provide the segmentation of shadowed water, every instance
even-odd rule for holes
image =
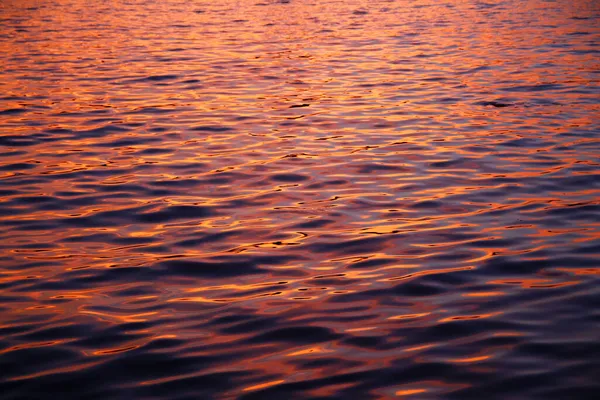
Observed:
[[[563,399],[594,399],[600,389],[600,288],[600,3],[592,0],[521,1],[433,0],[114,0],[5,0],[0,3],[0,395],[2,399]]]

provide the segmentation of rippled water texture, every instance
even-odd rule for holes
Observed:
[[[600,371],[600,2],[581,0],[542,1],[410,0],[113,0],[5,0],[0,3],[0,398],[5,399],[443,399],[583,399],[598,396]]]

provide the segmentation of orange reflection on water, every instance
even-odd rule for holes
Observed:
[[[23,1],[3,2],[0,71],[0,266],[2,343],[9,379],[35,389],[41,377],[74,383],[97,372],[109,388],[125,388],[135,395],[197,397],[195,382],[213,380],[214,397],[239,397],[240,393],[266,398],[287,397],[276,390],[300,381],[298,396],[365,396],[381,389],[382,396],[443,396],[455,390],[483,388],[494,379],[549,370],[547,358],[583,357],[562,328],[576,326],[578,345],[592,345],[593,310],[588,309],[598,273],[598,133],[597,48],[600,33],[596,2],[527,0],[516,9],[505,2],[441,1],[245,1]],[[531,357],[526,341],[561,344],[568,350]],[[383,377],[405,369],[415,382],[393,383]],[[131,361],[128,377],[120,377],[112,366]],[[464,373],[446,377],[432,376],[447,366]],[[48,349],[52,363],[21,362],[45,358]],[[562,376],[570,369],[551,371]]]
[[[487,360],[491,358],[491,356],[477,356],[475,357],[471,357],[455,359],[451,360],[451,362],[458,363],[475,363],[481,361]]]
[[[423,393],[427,392],[427,389],[407,389],[403,390],[399,390],[395,392],[395,395],[400,397],[413,395],[416,394]]]
[[[262,389],[279,384],[285,382],[284,380],[277,380],[275,381],[267,382],[265,383],[252,386],[244,388],[243,391],[250,391]]]

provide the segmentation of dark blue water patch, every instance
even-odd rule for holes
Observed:
[[[24,400],[23,393],[29,393],[35,398],[58,397],[65,399],[76,399],[81,394],[85,395],[87,399],[99,400],[105,398],[117,398],[124,392],[106,387],[97,388],[97,379],[88,373],[83,367],[80,371],[67,373],[63,376],[56,377],[52,375],[41,377],[35,380],[28,379],[17,381],[0,383],[0,389],[6,395],[6,399],[17,400]],[[96,381],[96,387],[93,386]],[[80,393],[75,396],[74,393]],[[31,384],[35,381],[35,385]]]
[[[352,303],[376,299],[382,294],[380,290],[364,290],[351,293],[343,293],[332,297],[327,300],[329,303],[336,304],[347,304],[351,305]]]
[[[44,133],[46,133],[50,135],[60,135],[58,136],[64,135],[64,137],[71,136],[75,135],[74,134],[73,130],[65,128],[52,128],[44,131]]]
[[[314,190],[325,189],[331,186],[331,185],[341,185],[338,183],[334,183],[332,184],[332,181],[327,181],[323,182],[319,182],[307,185],[306,188],[308,190]]]
[[[237,298],[241,299],[252,298],[265,298],[271,296],[277,296],[281,295],[283,290],[287,289],[287,286],[284,284],[275,284],[267,286],[266,285],[259,288],[247,290],[243,290],[229,297],[232,299],[236,299]]]
[[[315,220],[308,221],[303,223],[297,224],[292,227],[292,229],[317,229],[325,226],[330,225],[335,223],[335,220],[329,219],[313,219]]]
[[[23,375],[29,375],[36,372],[42,366],[47,369],[58,366],[66,362],[76,363],[78,359],[78,355],[76,351],[63,348],[58,348],[54,346],[43,346],[34,348],[25,348],[12,351],[3,355],[0,361],[0,382],[7,380],[7,378]]]
[[[555,208],[553,207],[543,212],[547,215],[555,217],[567,217],[578,220],[587,219],[590,221],[600,221],[600,204],[596,204],[596,202],[588,202],[586,203],[577,203]]]
[[[499,108],[509,107],[514,106],[514,104],[498,101],[479,101],[474,103],[476,105],[485,106],[489,106]]]
[[[366,164],[360,164],[355,167],[357,173],[362,174],[369,174],[381,172],[407,172],[411,170],[405,166],[401,165],[386,164],[380,163],[368,163]]]
[[[389,347],[388,342],[385,337],[371,336],[361,336],[359,337],[349,337],[342,340],[341,343],[348,346],[353,347],[363,348],[377,350],[385,350]]]
[[[437,285],[433,282],[428,282],[422,279],[421,280],[417,279],[395,286],[394,291],[393,289],[394,294],[402,296],[413,297],[434,296],[446,292],[447,289],[443,286]]]
[[[370,268],[389,265],[394,264],[398,262],[398,260],[394,258],[372,258],[374,259],[369,259],[362,261],[350,263],[347,268]]]
[[[204,182],[200,179],[175,179],[171,180],[154,181],[147,183],[152,186],[171,188],[180,188],[193,187],[201,185]]]
[[[443,377],[454,382],[460,382],[467,379],[477,380],[477,374],[464,372],[460,369],[454,369],[450,364],[426,362],[414,364],[403,362],[386,369],[380,368],[362,368],[357,372],[335,372],[319,378],[309,379],[298,382],[284,383],[261,390],[243,395],[240,399],[255,399],[288,397],[301,399],[310,398],[316,398],[309,395],[310,391],[329,386],[333,387],[343,385],[346,389],[341,389],[334,395],[326,398],[340,399],[357,398],[365,399],[378,398],[372,391],[389,387],[395,387],[402,384],[408,384],[423,380],[430,381]],[[347,362],[341,362],[336,369],[347,370]],[[317,359],[313,368],[317,367]],[[350,365],[355,364],[350,361]]]
[[[221,316],[216,317],[206,325],[228,325],[235,324],[241,322],[250,320],[254,318],[253,316],[241,313],[239,314],[233,314]]]
[[[555,343],[547,343],[543,341],[533,339],[531,342],[523,343],[516,347],[514,351],[525,357],[530,356],[532,357],[548,359],[549,362],[558,362],[570,359],[583,359],[587,358],[586,355],[591,355],[600,356],[600,345],[590,346],[590,344],[584,341],[580,342],[575,341],[571,343],[562,343],[558,345]]]
[[[162,142],[162,138],[152,137],[144,137],[136,136],[134,137],[126,138],[122,138],[112,141],[97,143],[93,146],[98,147],[109,147],[113,148],[124,147],[130,147],[138,145],[148,144]]]
[[[0,146],[13,147],[24,147],[36,145],[41,142],[32,138],[28,137],[13,135],[6,135],[4,136],[0,136]]]
[[[458,97],[446,97],[438,99],[440,100],[438,101],[443,104],[458,104],[462,99]]]
[[[143,396],[171,396],[173,392],[178,392],[184,395],[189,394],[182,399],[206,398],[207,399],[219,397],[220,393],[231,390],[233,388],[240,388],[244,386],[252,374],[246,371],[236,371],[234,372],[218,372],[198,375],[188,378],[180,378],[171,380],[164,383],[150,385],[136,390],[136,395]]]
[[[575,247],[574,249],[574,253],[579,254],[596,254],[600,255],[600,242],[597,243],[585,244],[583,244]]]
[[[150,238],[138,237],[121,237],[114,234],[106,233],[94,233],[96,234],[82,235],[75,235],[65,238],[64,238],[59,241],[66,243],[109,243],[121,245],[131,245],[153,243],[155,239]]]
[[[10,109],[0,110],[0,115],[17,115],[25,113],[29,111],[29,109],[25,108],[14,108]]]
[[[212,174],[208,177],[203,180],[202,184],[213,184],[217,185],[228,184],[236,182],[243,182],[248,180],[254,178],[253,176],[249,174],[226,172],[220,172]],[[234,203],[229,202],[233,205]]]
[[[132,115],[144,115],[148,114],[153,115],[162,114],[166,114],[183,111],[191,109],[188,107],[175,107],[175,108],[168,106],[146,106],[144,107],[137,108],[123,114]]]
[[[371,254],[376,253],[384,248],[388,239],[383,237],[371,237],[367,238],[345,240],[333,241],[332,242],[324,241],[303,246],[304,250],[313,253],[329,253],[341,255],[348,254],[362,254],[360,253]]]
[[[157,133],[169,132],[169,128],[165,126],[154,126],[147,129],[148,132]],[[179,138],[182,137],[177,134],[173,133],[172,133],[168,133],[164,136],[169,137],[175,138]]]
[[[51,116],[59,118],[70,117],[78,117],[85,118],[97,116],[102,116],[113,113],[111,109],[103,108],[101,109],[92,109],[94,110],[87,109],[83,111],[61,111],[54,113],[50,114]]]
[[[549,177],[547,181],[539,184],[540,187],[544,187],[548,190],[554,190],[558,191],[565,190],[576,190],[582,187],[587,187],[591,189],[600,187],[600,174],[591,174],[572,175],[553,177]],[[573,207],[573,205],[569,205],[566,207]]]
[[[17,302],[21,302],[26,299],[21,297],[13,296],[0,295],[0,301],[3,303]]]
[[[579,55],[593,55],[600,54],[600,50],[591,49],[587,49],[585,50],[573,50],[569,51],[570,54]]]
[[[64,325],[57,327],[44,328],[33,332],[14,337],[20,340],[37,342],[44,341],[63,340],[75,338],[89,334],[93,329],[93,325],[71,324],[72,325],[64,324]]]
[[[480,66],[472,68],[471,68],[464,70],[455,72],[458,74],[461,75],[467,75],[474,74],[478,72],[485,71],[494,70],[495,68],[491,66]]]
[[[94,368],[96,374],[114,379],[118,382],[126,382],[129,377],[138,380],[153,380],[172,375],[185,375],[189,373],[204,370],[221,359],[217,356],[181,356],[175,357],[167,353],[143,353],[138,351],[128,353],[127,357],[117,358],[116,357],[101,366]]]
[[[226,132],[231,131],[234,129],[233,128],[225,126],[219,126],[201,125],[203,126],[198,126],[190,128],[190,130],[194,131],[205,132]]]
[[[571,268],[593,267],[598,265],[593,258],[583,257],[574,257],[558,256],[535,259],[519,259],[508,256],[497,256],[485,262],[481,268],[483,272],[499,276],[503,275],[512,276],[535,274],[545,270],[551,270],[555,268]],[[531,253],[530,257],[535,257]]]
[[[80,332],[78,340],[71,342],[70,344],[75,347],[83,348],[92,350],[96,350],[100,348],[107,348],[121,347],[125,344],[133,342],[148,336],[143,333],[133,333],[136,331],[143,331],[143,328],[135,329],[131,333],[131,329],[126,326],[128,324],[124,324],[110,328],[99,330],[93,330],[91,329],[86,332]]]
[[[528,398],[559,400],[573,398],[586,400],[595,398],[600,385],[596,384],[590,384],[578,385],[577,381],[592,382],[587,378],[592,376],[597,371],[582,368],[576,374],[565,374],[565,370],[557,368],[557,372],[537,371],[523,371],[520,375],[512,374],[501,377],[488,374],[478,380],[480,384],[453,391],[446,396],[450,399],[479,399],[483,396],[491,399],[522,398],[525,393]],[[523,366],[515,365],[518,370]]]
[[[4,337],[8,338],[8,336],[25,333],[37,329],[38,325],[19,325],[17,326],[6,326],[2,328],[0,328],[0,334]],[[9,344],[8,341],[7,344]]]
[[[166,74],[164,75],[154,75],[143,77],[132,79],[125,82],[131,83],[144,82],[160,82],[176,80],[177,79],[181,77],[178,75],[170,74]]]
[[[73,131],[71,135],[75,138],[102,138],[109,135],[114,134],[121,134],[125,132],[129,132],[131,130],[119,124],[109,124],[104,126],[88,130],[78,131]]]
[[[18,150],[19,151],[15,150],[11,151],[6,151],[1,154],[5,157],[13,157],[17,156],[26,155],[27,153],[26,151]]]
[[[260,317],[258,318],[253,318],[250,320],[245,320],[238,323],[231,324],[231,322],[225,322],[229,325],[218,330],[223,334],[251,334],[251,333],[264,331],[266,327],[273,326],[277,326],[283,322],[281,318],[273,317]],[[224,321],[232,321],[230,319]]]
[[[0,165],[0,171],[15,171],[26,170],[35,168],[40,164],[38,163],[16,163],[14,164],[10,164]]]
[[[578,94],[588,95],[590,96],[582,97],[578,100],[577,104],[599,104],[600,102],[598,98],[598,94],[600,94],[600,88],[591,86],[589,87],[579,87],[567,90],[563,93],[568,94]]]
[[[291,362],[299,368],[304,370],[309,369],[317,369],[329,367],[342,369],[345,368],[350,368],[359,367],[363,365],[363,363],[346,359],[333,357],[321,357],[317,359],[307,360],[301,360],[297,361],[293,360]]]
[[[548,145],[551,143],[547,142],[545,143],[539,139],[531,138],[519,138],[516,139],[505,141],[498,144],[499,146],[514,147],[541,147],[545,144]],[[510,157],[513,155],[503,154],[498,154],[499,157]]]
[[[198,261],[186,259],[178,259],[161,262],[158,266],[156,270],[159,275],[168,276],[186,276],[195,277],[216,278],[225,277],[244,276],[261,273],[267,273],[266,269],[260,267],[258,263],[249,261],[233,259],[216,262]]]
[[[144,346],[147,351],[157,351],[161,350],[163,351],[168,350],[172,351],[183,346],[187,342],[183,339],[167,338],[157,338],[148,344]]]
[[[56,181],[69,181],[73,179],[77,181],[81,188],[88,186],[83,182],[92,182],[94,178],[103,177],[121,174],[125,174],[128,172],[139,172],[152,167],[147,164],[140,164],[131,170],[116,168],[109,168],[108,165],[93,169],[76,168],[63,172],[44,170],[38,174],[25,175],[17,174],[5,180],[5,185],[17,181],[22,185],[31,184],[42,184],[50,178]],[[114,185],[107,184],[100,187],[109,187]],[[110,189],[105,191],[111,191]],[[99,189],[99,191],[104,191]]]
[[[425,200],[425,201],[416,202],[409,207],[419,210],[420,209],[424,209],[439,208],[443,206],[444,204],[440,201],[429,200]]]
[[[13,196],[21,193],[19,190],[1,189],[0,190],[0,196],[3,197]]]
[[[225,232],[207,233],[199,234],[200,237],[190,238],[183,240],[175,242],[174,245],[184,247],[194,247],[209,243],[221,242],[240,234],[241,233],[229,231],[231,232]]]
[[[535,92],[554,91],[564,89],[564,85],[558,84],[549,83],[547,84],[530,85],[514,86],[501,88],[500,90],[510,92],[524,92],[522,93],[531,92]]]
[[[19,290],[31,289],[46,291],[65,291],[72,287],[87,288],[98,286],[107,286],[116,283],[126,283],[128,279],[135,279],[141,282],[149,281],[152,277],[151,272],[148,268],[142,267],[114,267],[116,268],[97,269],[99,270],[87,268],[69,271],[68,273],[62,275],[60,280],[45,280],[37,282],[33,282]]]
[[[134,217],[138,221],[148,223],[162,223],[180,219],[200,219],[216,215],[214,208],[203,206],[170,206],[153,212],[149,212],[138,214]]]
[[[277,174],[271,175],[270,179],[274,181],[283,182],[301,182],[306,180],[310,178],[309,177],[302,175],[298,174],[294,174],[288,173],[290,174]]]
[[[477,248],[509,248],[516,245],[520,243],[523,239],[519,238],[507,239],[494,238],[496,239],[486,238],[486,239],[469,242],[469,246]]]
[[[161,148],[147,148],[137,152],[137,154],[142,155],[151,155],[149,156],[156,155],[172,154],[175,150],[171,149]]]
[[[342,336],[327,328],[311,326],[295,326],[293,327],[277,328],[254,336],[246,340],[249,343],[267,343],[288,342],[296,344],[306,344],[326,342],[341,338]]]
[[[474,159],[465,157],[461,157],[457,158],[444,161],[438,161],[430,163],[429,164],[430,167],[435,168],[444,168],[457,167],[464,166],[464,164],[472,162],[477,162]],[[474,167],[469,167],[472,168]]]
[[[145,206],[117,210],[96,212],[90,215],[69,217],[57,219],[51,222],[57,224],[54,226],[61,225],[87,227],[103,227],[125,225],[129,223],[137,222],[136,215],[145,210],[149,209],[151,207]]]

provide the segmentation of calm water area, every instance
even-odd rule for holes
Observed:
[[[600,392],[600,1],[592,0],[52,0],[0,0],[0,399],[56,399],[234,399],[283,400],[306,399],[596,399]]]

